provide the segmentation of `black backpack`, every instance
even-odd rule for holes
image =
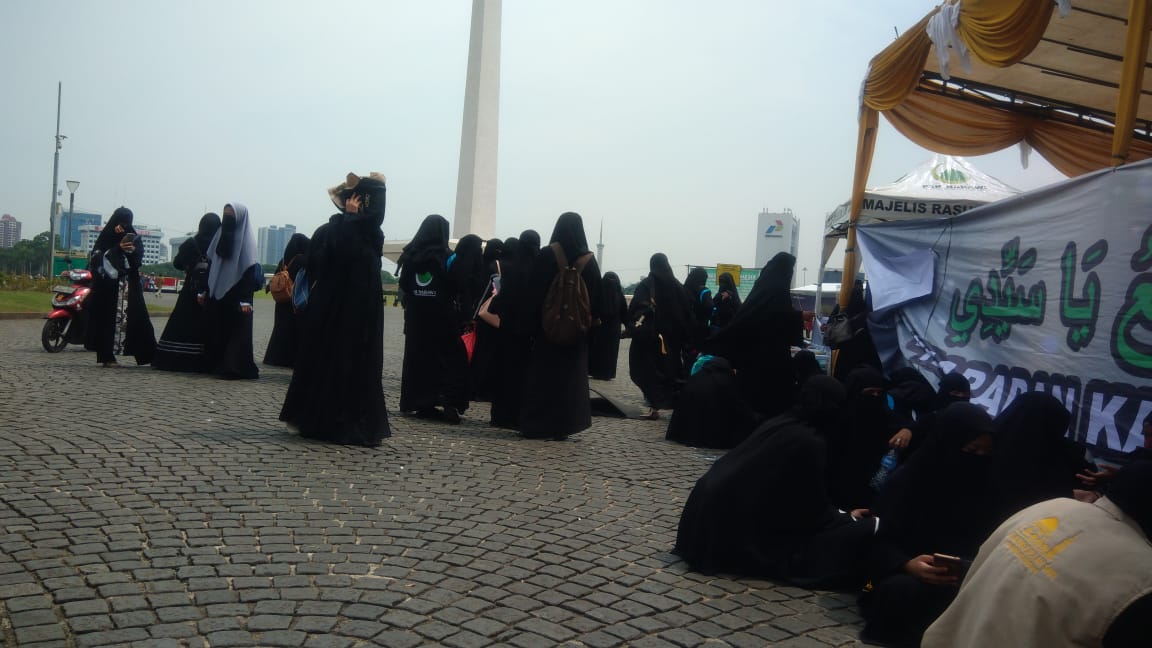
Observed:
[[[592,257],[591,251],[582,256],[570,267],[560,243],[551,243],[556,258],[558,270],[551,283],[545,296],[542,313],[542,326],[545,339],[554,344],[565,346],[575,345],[588,334],[592,321],[589,292],[580,274]]]

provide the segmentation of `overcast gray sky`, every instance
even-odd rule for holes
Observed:
[[[64,82],[60,184],[77,179],[76,210],[108,214],[121,203],[134,209],[137,223],[160,226],[171,237],[193,228],[201,215],[232,201],[245,203],[256,226],[291,224],[309,234],[333,212],[325,191],[349,172],[381,171],[390,179],[385,237],[407,238],[427,213],[454,214],[471,0],[261,1],[2,0],[0,15],[0,210],[22,220],[26,239],[48,228],[57,82]],[[581,212],[592,244],[604,221],[605,265],[628,283],[646,274],[649,255],[662,250],[683,278],[685,264],[753,263],[758,211],[790,208],[802,219],[797,280],[804,266],[814,281],[823,219],[850,191],[855,152],[857,99],[869,58],[936,5],[936,0],[770,2],[766,0],[504,0],[497,231],[504,238],[531,226],[547,238],[560,212]],[[905,140],[883,121],[869,185],[890,183],[932,154]],[[1063,178],[1036,154],[1025,171],[1014,149],[970,159],[978,168],[1024,190]]]

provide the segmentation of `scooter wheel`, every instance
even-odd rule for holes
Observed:
[[[42,330],[41,341],[44,349],[50,353],[56,353],[61,351],[67,346],[67,340],[65,334],[68,326],[69,320],[60,318],[47,320]]]

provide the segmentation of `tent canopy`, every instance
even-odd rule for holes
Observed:
[[[978,170],[963,158],[938,154],[919,165],[894,183],[870,188],[866,191],[861,211],[857,222],[863,224],[922,218],[942,218],[956,216],[974,207],[1019,194],[1020,191]],[[826,264],[838,241],[848,235],[850,202],[844,202],[826,218],[824,247],[822,261]]]
[[[1152,0],[991,0],[947,0],[872,59],[862,90],[857,155],[850,210],[853,223],[861,211],[881,111],[899,132],[929,150],[955,155],[987,154],[1017,144],[1036,150],[1056,168],[1071,176],[1152,156],[1152,86],[1145,80]],[[855,267],[855,230],[850,226],[844,267],[847,273]],[[841,289],[841,303],[847,301],[847,289]],[[852,286],[852,276],[846,276],[844,286]]]

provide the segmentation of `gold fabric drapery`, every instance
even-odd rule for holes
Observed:
[[[961,92],[925,91],[924,76],[933,46],[926,29],[937,8],[872,59],[863,88],[855,174],[853,180],[849,236],[839,303],[846,306],[856,274],[855,224],[859,216],[875,143],[876,111],[882,112],[900,133],[928,149],[954,155],[977,155],[993,152],[1024,141],[1069,177],[1129,161],[1152,157],[1152,142],[1132,139],[1133,127],[1138,114],[1152,18],[1152,0],[1097,0],[1094,6],[1075,16],[1076,20],[1098,21],[1069,37],[1083,50],[1077,52],[1069,42],[1059,45],[1078,56],[1089,56],[1097,66],[1116,45],[1120,22],[1109,21],[1122,5],[1128,8],[1115,109],[1115,129],[1106,130],[1107,117],[1084,120],[1084,125],[1073,124],[1065,114],[1063,121],[1045,119],[1044,111],[1026,112],[997,107],[989,97],[963,97]],[[956,32],[975,62],[995,68],[1006,68],[1027,59],[1055,23],[1053,0],[948,0],[960,3]],[[1106,79],[1076,78],[1053,68],[1051,78],[1066,82],[1070,78],[1097,92],[1110,85]],[[1097,95],[1092,109],[1106,112],[1108,101]],[[1016,93],[999,78],[991,84],[1003,88],[1005,96]],[[1063,30],[1079,30],[1081,23],[1071,21]],[[1077,40],[1080,33],[1093,35],[1097,40]],[[1067,62],[1063,57],[1052,64],[1058,67]],[[1083,0],[1074,9],[1093,3]]]

